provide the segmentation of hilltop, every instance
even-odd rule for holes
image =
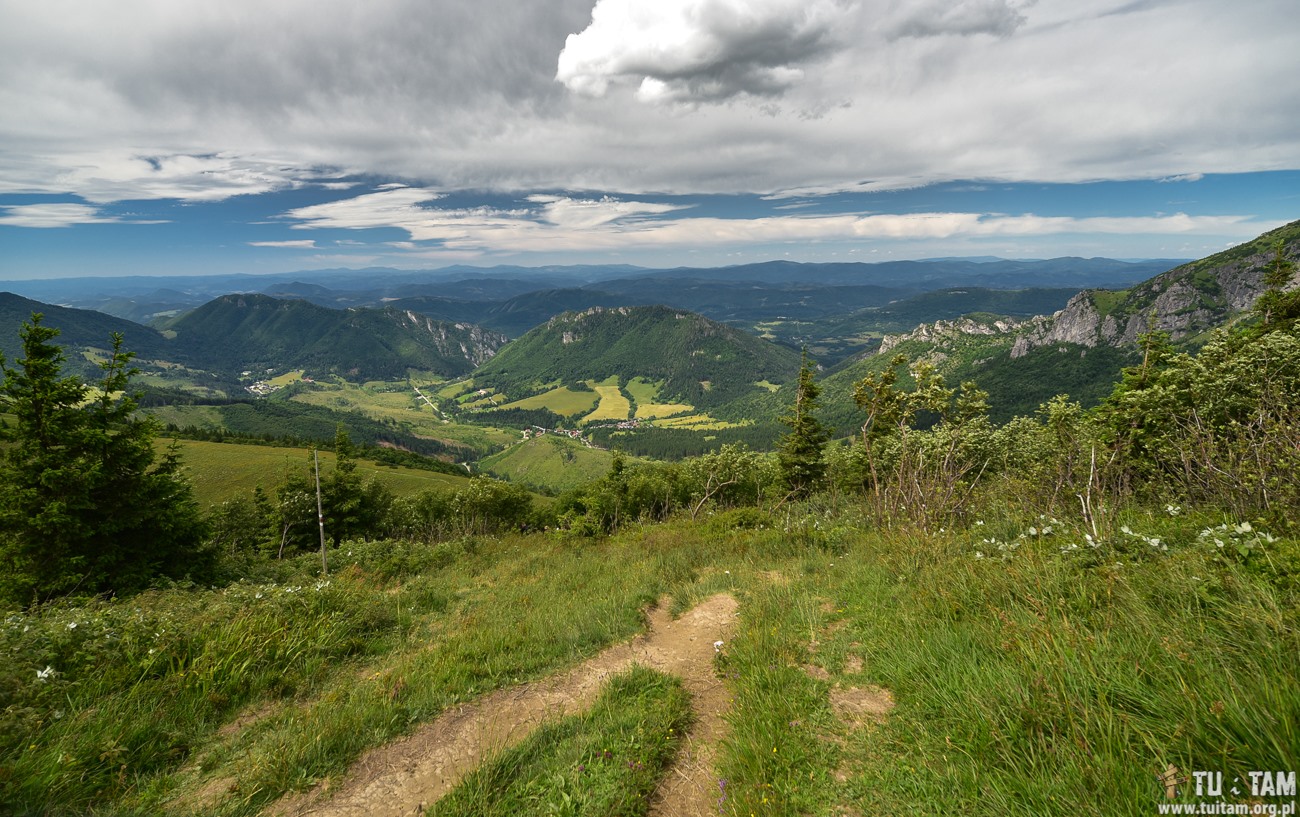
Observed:
[[[797,353],[694,313],[662,306],[612,307],[560,314],[501,349],[500,353],[473,373],[475,384],[497,389],[516,399],[545,391],[555,385],[603,379],[616,374],[625,384],[635,378],[662,383],[658,397],[663,402],[675,401],[700,408],[719,408],[740,397],[766,389],[759,382],[786,383],[798,369]]]

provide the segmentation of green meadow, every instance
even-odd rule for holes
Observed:
[[[311,467],[312,454],[309,448],[280,447],[187,440],[178,440],[180,455],[197,499],[202,506],[219,503],[251,492],[259,485],[269,491],[281,483],[289,473]],[[415,494],[427,490],[446,490],[461,487],[468,479],[441,473],[359,460],[356,471],[363,479],[376,478],[398,496]],[[335,467],[335,453],[322,450],[319,455],[323,475]],[[164,440],[157,443],[161,450],[171,443]]]
[[[820,502],[769,512],[742,509],[648,526],[632,525],[605,539],[553,534],[462,539],[431,545],[392,541],[344,544],[326,577],[313,556],[267,566],[261,576],[219,588],[163,589],[130,599],[60,602],[8,617],[0,632],[7,663],[0,798],[18,813],[253,815],[287,794],[336,785],[362,751],[409,733],[453,706],[563,670],[642,630],[644,609],[662,598],[677,614],[720,592],[740,601],[735,633],[709,653],[730,700],[712,782],[719,814],[1148,815],[1167,800],[1156,775],[1175,770],[1291,770],[1300,765],[1300,656],[1295,583],[1278,566],[1296,563],[1297,543],[1229,520],[1125,511],[1117,516],[1134,535],[1169,542],[1168,551],[1134,546],[1119,528],[1091,548],[1080,524],[999,514],[944,533],[874,529],[852,504]],[[646,672],[610,681],[592,712],[559,719],[466,779],[437,806],[436,814],[641,814],[688,719],[672,680]],[[1259,562],[1224,558],[1213,537],[1258,546]]]

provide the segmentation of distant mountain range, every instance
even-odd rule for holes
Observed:
[[[871,263],[798,263],[778,261],[719,268],[645,269],[623,265],[473,268],[460,266],[435,270],[407,271],[384,268],[304,271],[289,274],[60,279],[0,282],[0,288],[43,302],[103,311],[141,323],[164,321],[227,293],[256,293],[299,298],[330,308],[380,307],[400,299],[433,298],[429,305],[450,320],[467,320],[516,336],[557,313],[540,308],[530,311],[525,303],[497,314],[492,307],[526,294],[570,289],[566,309],[584,309],[591,306],[664,304],[696,311],[719,320],[751,321],[778,316],[808,320],[888,302],[922,292],[955,287],[1007,289],[1054,287],[1073,289],[1128,286],[1179,264],[1174,259],[1129,262],[1100,258],[1061,258],[1037,261],[949,259]]]
[[[100,312],[45,304],[11,293],[0,294],[0,347],[11,361],[18,355],[17,326],[35,310],[61,329],[72,365],[94,370],[87,349],[105,348],[112,332],[121,332],[142,361],[153,361],[164,381],[171,370],[160,362],[222,382],[226,393],[242,390],[241,374],[302,369],[315,376],[337,374],[354,381],[403,379],[411,370],[451,378],[472,375],[474,386],[519,400],[560,384],[582,391],[617,376],[616,391],[635,380],[657,390],[656,404],[680,403],[719,417],[773,419],[780,411],[802,347],[821,365],[827,420],[846,431],[856,425],[851,386],[866,373],[880,369],[894,352],[933,359],[952,383],[972,378],[990,391],[997,419],[1028,411],[1060,391],[1090,403],[1107,393],[1149,320],[1191,346],[1209,330],[1241,318],[1262,290],[1261,270],[1276,240],[1300,250],[1299,221],[1216,256],[1175,266],[1168,261],[948,259],[877,264],[800,264],[773,262],[716,269],[644,270],[630,267],[456,268],[427,272],[337,270],[268,277],[240,276],[194,279],[129,279],[116,291],[110,279],[84,279],[94,283],[30,282],[28,288],[129,313],[149,309],[153,328]],[[205,295],[207,288],[224,285],[265,291]]]

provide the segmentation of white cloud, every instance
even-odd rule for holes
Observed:
[[[34,228],[57,228],[83,224],[107,224],[111,223],[156,224],[165,222],[153,220],[125,219],[115,216],[104,215],[98,207],[75,203],[40,203],[21,205],[0,205],[0,225]]]
[[[225,153],[206,155],[173,154],[169,155],[145,155],[131,151],[100,150],[93,152],[67,154],[56,161],[62,166],[53,180],[36,175],[50,170],[34,163],[27,172],[17,172],[2,177],[0,192],[68,191],[89,201],[101,204],[124,200],[171,199],[196,202],[224,200],[233,196],[257,194],[297,186],[312,179],[318,171],[300,164],[263,157],[249,157]]]
[[[548,195],[536,195],[528,197],[529,201],[543,205],[541,215],[546,222],[568,229],[584,229],[596,227],[618,221],[626,222],[639,216],[658,215],[684,209],[683,205],[626,201],[607,196],[597,200]]]
[[[1256,234],[1261,228],[1249,215],[1191,216],[1184,214],[1130,218],[1081,218],[963,212],[815,215],[795,213],[756,218],[691,217],[681,206],[613,199],[586,200],[539,194],[527,198],[534,207],[441,209],[430,205],[438,195],[430,191],[403,187],[294,210],[284,215],[298,229],[363,229],[388,226],[406,231],[410,241],[389,243],[393,249],[420,254],[446,250],[474,253],[563,253],[649,249],[715,248],[788,242],[834,242],[915,241],[1090,234],[1111,235]]]
[[[599,98],[614,84],[633,85],[642,101],[717,101],[740,95],[775,96],[796,84],[805,74],[799,66],[841,46],[834,35],[837,27],[847,16],[848,5],[838,0],[658,0],[648,3],[632,0],[597,0],[589,27],[568,37],[558,60],[556,79],[574,92]]]
[[[318,249],[314,240],[309,239],[305,240],[263,241],[247,242],[249,246],[275,248],[298,249]]]
[[[430,212],[418,206],[442,198],[444,194],[438,191],[389,184],[381,186],[381,191],[350,198],[297,208],[285,214],[287,218],[299,222],[301,228],[327,228],[360,229],[384,227],[399,227],[406,229],[423,221]]]
[[[1027,21],[1023,11],[1037,0],[932,0],[898,4],[883,28],[891,38],[986,34],[1001,37],[1008,37]]]

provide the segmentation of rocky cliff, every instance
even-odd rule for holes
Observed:
[[[1291,256],[1300,255],[1300,222],[1295,222],[1225,252],[1169,270],[1127,291],[1090,290],[1078,293],[1060,312],[1043,321],[1028,325],[1012,347],[1012,358],[1022,357],[1032,349],[1064,342],[1089,347],[1106,345],[1118,348],[1136,343],[1138,335],[1152,328],[1168,332],[1175,343],[1193,343],[1206,331],[1233,323],[1246,315],[1265,288],[1263,280],[1266,267],[1273,258],[1277,242],[1281,240]]]

